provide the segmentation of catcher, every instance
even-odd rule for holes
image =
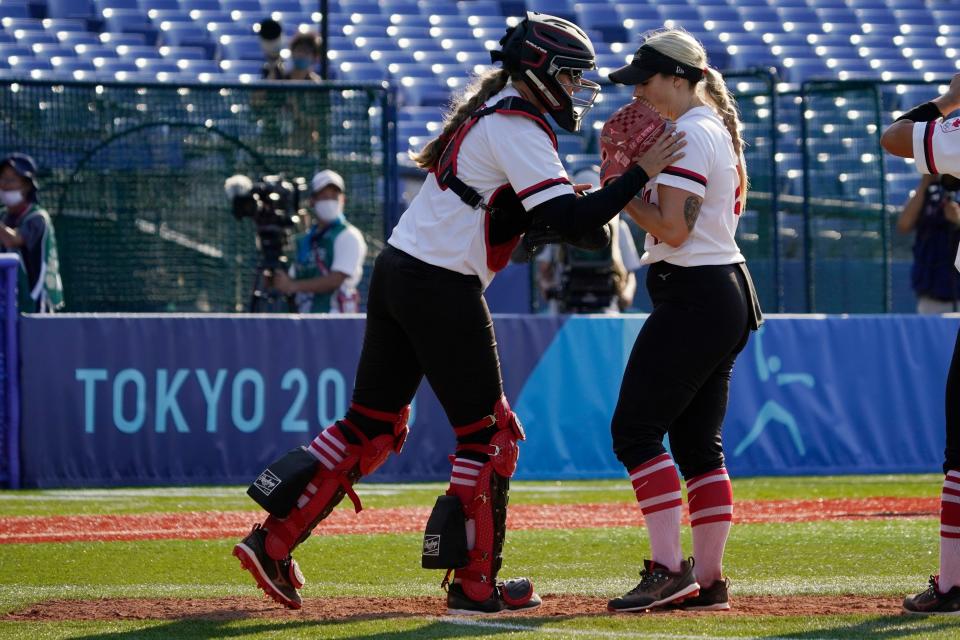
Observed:
[[[751,329],[757,329],[762,319],[750,276],[734,236],[745,203],[747,178],[736,106],[720,74],[709,67],[703,45],[684,30],[668,29],[650,33],[629,64],[609,75],[612,82],[634,86],[635,102],[647,104],[686,133],[686,157],[668,167],[625,207],[627,212],[647,233],[642,263],[650,265],[646,283],[654,308],[637,338],[625,371],[611,427],[615,453],[628,471],[648,529],[652,559],[645,562],[640,583],[625,595],[608,602],[611,611],[634,611],[673,605],[696,610],[729,610],[727,582],[722,573],[722,557],[732,518],[732,489],[724,464],[721,432],[734,360],[746,344]],[[695,559],[684,560],[680,544],[681,490],[674,458],[686,481]],[[634,117],[616,113],[606,128],[612,132],[631,123]],[[620,150],[602,137],[605,163]],[[663,439],[669,433],[673,459],[663,446]],[[603,181],[613,180],[617,172],[604,171]]]
[[[449,488],[438,500],[426,528],[422,559],[423,567],[446,569],[447,607],[451,613],[489,613],[535,607],[541,602],[528,578],[497,582],[505,536],[507,494],[524,431],[504,396],[493,324],[482,293],[528,229],[582,243],[603,243],[607,224],[654,174],[682,157],[680,136],[664,132],[641,158],[631,154],[605,189],[577,198],[558,157],[556,139],[545,113],[566,131],[577,131],[599,88],[582,75],[596,66],[593,45],[582,29],[564,19],[530,13],[499,42],[503,48],[490,56],[504,68],[482,75],[447,115],[442,133],[413,158],[431,173],[394,230],[375,265],[369,290],[366,331],[350,408],[344,418],[326,428],[306,447],[295,449],[269,466],[247,492],[270,513],[233,551],[267,595],[289,608],[300,608],[303,577],[290,554],[347,494],[360,510],[354,484],[380,467],[391,453],[399,453],[406,437],[409,404],[425,375],[453,425],[457,443]]]

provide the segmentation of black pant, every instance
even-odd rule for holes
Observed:
[[[615,454],[628,470],[664,453],[663,438],[668,432],[673,455],[685,479],[722,467],[724,463],[721,435],[722,422],[726,411],[730,378],[735,359],[747,342],[751,320],[748,305],[752,302],[746,274],[738,265],[679,267],[660,261],[650,267],[646,283],[655,308],[639,333],[626,368],[612,425]]]
[[[411,402],[425,374],[453,426],[471,424],[493,413],[493,407],[502,394],[502,381],[492,319],[483,296],[479,278],[430,265],[388,245],[376,260],[369,289],[365,336],[353,393],[353,402],[379,411],[396,412]],[[352,415],[347,416],[363,425],[370,423]]]
[[[947,380],[945,398],[946,436],[945,461],[943,469],[945,474],[951,470],[960,471],[960,331],[958,333]]]

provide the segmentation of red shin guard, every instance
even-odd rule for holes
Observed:
[[[352,486],[363,476],[371,474],[384,463],[391,452],[400,453],[408,431],[409,405],[397,414],[376,411],[354,404],[350,408],[366,417],[393,424],[393,433],[369,438],[349,421],[343,420],[325,430],[310,447],[320,462],[316,473],[295,507],[285,519],[270,515],[262,526],[270,533],[266,538],[266,549],[270,557],[279,560],[287,557],[333,509],[347,494],[358,512],[363,508]],[[347,430],[361,444],[352,444],[342,431]]]
[[[455,570],[454,576],[470,599],[483,602],[494,594],[496,578],[502,563],[501,555],[506,532],[505,528],[509,481],[515,471],[519,452],[517,442],[525,438],[522,426],[503,396],[495,405],[493,414],[472,424],[453,428],[459,438],[493,426],[497,429],[488,444],[460,444],[457,449],[458,453],[469,451],[489,455],[487,462],[471,464],[467,475],[472,476],[477,467],[476,482],[457,482],[462,473],[456,464],[447,495],[457,495],[464,507],[467,519],[473,521],[475,533],[474,545],[469,552],[469,564],[464,568]]]

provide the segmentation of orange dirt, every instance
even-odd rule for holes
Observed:
[[[0,517],[0,543],[143,540],[156,539],[209,539],[238,537],[244,535],[261,514],[255,511],[217,512],[219,511],[120,515],[36,516]],[[788,522],[831,520],[880,519],[900,517],[934,517],[939,511],[939,500],[935,498],[878,498],[859,499],[792,500],[776,501],[741,501],[736,503],[734,519],[738,523]],[[567,529],[636,526],[642,525],[642,517],[636,505],[628,503],[536,505],[519,504],[510,507],[508,525],[509,529]],[[320,535],[421,532],[430,512],[429,508],[419,507],[368,508],[358,514],[348,509],[337,509],[317,528]]]

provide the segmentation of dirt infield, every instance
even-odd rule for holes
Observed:
[[[215,512],[215,511],[96,516],[0,517],[0,543],[16,543],[174,539],[216,539],[242,536],[261,515],[255,511]],[[880,497],[860,499],[761,501],[741,501],[736,504],[734,519],[737,523],[793,522],[828,520],[848,520],[935,516],[939,511],[939,498],[888,498]],[[637,504],[625,503],[592,504],[514,505],[510,508],[508,526],[512,529],[568,529],[637,526],[643,522]],[[429,514],[429,507],[367,508],[359,514],[344,508],[335,510],[318,528],[318,533],[329,535],[421,532]]]
[[[388,617],[441,616],[446,613],[442,597],[373,598],[351,597],[305,599],[303,610],[289,611],[270,601],[244,597],[211,599],[114,599],[92,600],[52,600],[39,603],[1,617],[5,621],[121,620],[172,620],[187,619],[220,621],[250,618],[274,618],[294,620],[346,621]],[[741,616],[772,616],[847,615],[851,614],[894,615],[900,613],[900,600],[896,598],[842,595],[838,596],[792,596],[788,597],[756,596],[733,597],[731,612],[698,613],[677,611],[659,611],[651,615],[687,616],[708,615]],[[606,598],[565,595],[556,596],[546,595],[540,608],[524,612],[510,613],[508,617],[569,617],[589,615],[606,615]]]

